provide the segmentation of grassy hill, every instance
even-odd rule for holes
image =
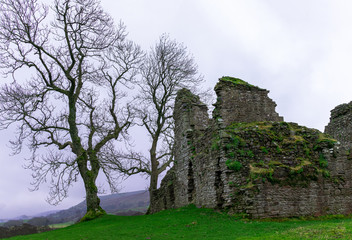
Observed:
[[[101,202],[101,206],[106,212],[110,214],[123,215],[134,215],[139,213],[142,214],[146,212],[149,205],[149,192],[146,190],[132,192],[112,194],[110,195],[100,196]],[[46,216],[49,220],[51,224],[58,223],[63,223],[72,221],[75,222],[82,218],[86,212],[86,204],[84,200],[82,202],[68,209],[57,212]]]
[[[34,240],[39,239],[57,240],[81,239],[83,240],[116,239],[180,239],[275,239],[352,239],[352,219],[347,218],[324,220],[312,220],[308,221],[298,220],[289,220],[280,222],[256,221],[243,220],[237,217],[232,217],[215,211],[210,209],[198,209],[194,206],[190,206],[185,208],[164,211],[153,215],[131,216],[120,216],[108,215],[92,221],[77,224],[64,228],[40,234],[11,238],[12,239],[29,239]]]

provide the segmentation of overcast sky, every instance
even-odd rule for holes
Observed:
[[[352,1],[345,0],[168,0],[101,0],[103,6],[117,21],[121,20],[126,24],[130,39],[138,43],[146,50],[153,45],[162,33],[169,33],[170,37],[185,44],[193,55],[206,82],[205,86],[213,88],[220,77],[225,76],[237,77],[257,86],[271,90],[269,95],[277,104],[277,111],[286,121],[293,122],[323,131],[329,120],[331,109],[338,105],[352,101],[352,74]],[[48,190],[45,186],[36,192],[29,192],[31,172],[22,168],[27,152],[16,156],[9,156],[8,141],[13,134],[13,129],[0,132],[0,218],[14,217],[23,214],[32,214],[56,208],[45,202]],[[72,189],[70,197],[55,209],[64,209],[84,200],[84,191],[80,182]],[[140,177],[122,183],[122,192],[146,189],[148,184]]]

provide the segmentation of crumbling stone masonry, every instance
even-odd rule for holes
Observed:
[[[214,104],[215,108],[213,114],[213,118],[222,118],[226,126],[234,122],[245,122],[268,121],[283,121],[283,118],[278,115],[275,111],[276,103],[269,98],[268,95],[269,91],[249,84],[239,79],[227,77],[223,77],[214,88],[217,95],[217,102]]]
[[[352,102],[351,102],[347,104],[343,104],[339,105],[332,110],[331,111],[330,123],[325,127],[325,133],[329,134],[340,142],[349,149],[351,149],[352,147]]]
[[[186,89],[179,91],[175,104],[174,114],[175,124],[175,162],[173,167],[165,176],[158,191],[157,201],[151,208],[152,212],[194,204],[199,207],[226,209],[233,213],[245,214],[253,218],[282,217],[333,214],[352,214],[352,162],[348,156],[348,144],[340,140],[341,144],[335,140],[317,130],[304,127],[294,123],[286,123],[275,111],[276,104],[267,96],[268,92],[236,78],[225,77],[220,79],[215,88],[218,97],[212,119],[208,119],[207,108],[196,96]],[[334,127],[328,127],[332,136],[335,132]],[[332,113],[332,117],[341,116],[341,111],[337,114]],[[339,127],[343,128],[342,122]]]

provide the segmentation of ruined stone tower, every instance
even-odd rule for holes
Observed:
[[[179,92],[175,104],[174,114],[175,124],[175,160],[173,168],[167,173],[161,184],[156,202],[152,208],[152,212],[193,204],[197,206],[222,209],[226,208],[235,213],[245,214],[254,218],[303,216],[307,215],[344,214],[352,213],[352,163],[346,153],[346,144],[340,144],[335,140],[317,130],[304,127],[294,123],[286,123],[275,111],[276,104],[267,96],[268,92],[236,78],[225,77],[220,79],[215,88],[217,99],[212,119],[208,119],[206,106],[188,90],[184,89]]]
[[[188,89],[183,89],[179,91],[176,99],[174,111],[175,129],[175,139],[179,139],[175,143],[175,159],[176,163],[174,169],[178,184],[176,188],[177,193],[175,196],[175,206],[178,207],[186,205],[190,202],[192,202],[195,197],[195,186],[193,165],[191,159],[194,149],[193,143],[195,136],[195,132],[199,132],[203,131],[207,128],[209,120],[207,112],[207,106],[200,101],[198,96],[193,95]]]
[[[219,80],[214,89],[217,95],[217,101],[214,105],[215,109],[213,113],[213,118],[219,118],[223,120],[225,125],[228,125],[234,122],[246,122],[269,121],[283,121],[283,118],[278,115],[275,110],[276,104],[273,100],[268,97],[269,91],[252,85],[240,79],[228,77],[224,77]]]
[[[341,142],[341,144],[345,146],[349,149],[351,149],[352,147],[352,102],[351,102],[347,104],[343,104],[339,105],[332,110],[331,111],[331,115],[329,124],[325,127],[325,132]]]

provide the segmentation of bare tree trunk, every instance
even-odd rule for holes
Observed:
[[[158,176],[159,175],[158,170],[158,162],[156,156],[156,142],[155,140],[150,151],[151,167],[150,184],[149,188],[150,200],[150,206],[147,213],[154,212],[152,209],[154,208],[155,201],[155,197],[157,192]]]
[[[105,212],[100,206],[100,200],[97,194],[98,194],[98,190],[93,180],[91,178],[86,181],[85,182],[86,198],[87,210],[87,214],[83,217],[81,221],[90,220],[90,216],[94,218],[100,215],[106,214],[105,213]]]
[[[153,172],[152,170],[152,173],[150,177],[150,185],[149,189],[150,199],[150,206],[148,210],[148,214],[150,212],[155,212],[152,209],[154,208],[156,196],[157,190],[158,175],[157,172]]]
[[[96,185],[96,179],[98,175],[99,171],[99,164],[97,164],[96,160],[97,160],[96,156],[91,156],[90,158],[91,166],[91,170],[88,169],[86,164],[80,167],[80,171],[83,179],[86,192],[86,198],[87,212],[84,217],[80,220],[81,222],[91,220],[103,215],[107,213],[101,208],[100,204],[100,200],[98,196],[98,189]],[[86,162],[88,161],[83,161]]]

